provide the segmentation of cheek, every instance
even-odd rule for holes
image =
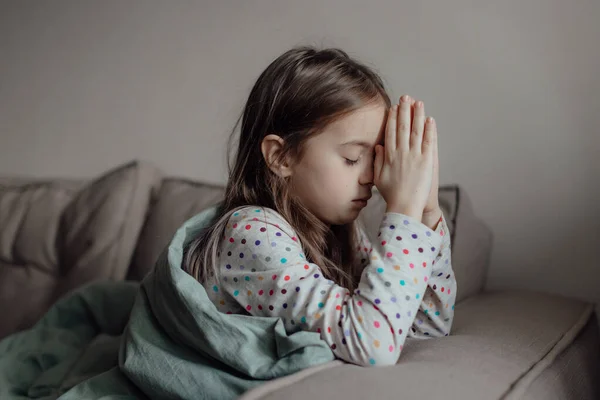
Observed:
[[[355,173],[352,167],[345,165],[344,161],[337,160],[333,158],[330,158],[325,165],[322,166],[321,171],[318,178],[321,186],[328,195],[342,194],[348,190],[351,184],[354,179]]]
[[[343,160],[338,160],[339,156],[329,154],[313,158],[308,160],[302,172],[303,177],[306,178],[304,184],[309,184],[312,190],[322,194],[327,197],[340,192],[343,188],[348,186],[348,178],[351,168],[344,165]]]

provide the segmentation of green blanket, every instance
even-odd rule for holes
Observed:
[[[281,319],[222,314],[217,310],[200,284],[181,269],[184,246],[215,216],[216,205],[188,220],[176,233],[167,249],[162,253],[153,270],[139,285],[130,282],[93,284],[80,289],[55,304],[32,329],[12,335],[0,342],[0,399],[114,399],[141,398],[164,399],[232,399],[265,381],[290,374],[334,359],[333,353],[317,333],[299,332],[287,335]]]

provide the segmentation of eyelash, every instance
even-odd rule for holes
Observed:
[[[359,160],[352,160],[345,158],[346,162],[346,164],[352,166],[358,163]]]

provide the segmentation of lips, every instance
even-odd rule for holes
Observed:
[[[362,201],[367,202],[371,197],[372,196],[368,196],[366,197],[352,200],[355,201]]]
[[[352,201],[354,203],[362,208],[367,206],[368,203],[367,203],[370,198],[370,195],[369,197],[365,197],[360,199],[356,199]]]

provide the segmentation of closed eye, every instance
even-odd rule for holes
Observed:
[[[346,158],[345,157],[346,163],[346,164],[351,165],[351,166],[357,164],[359,160],[353,160]]]

